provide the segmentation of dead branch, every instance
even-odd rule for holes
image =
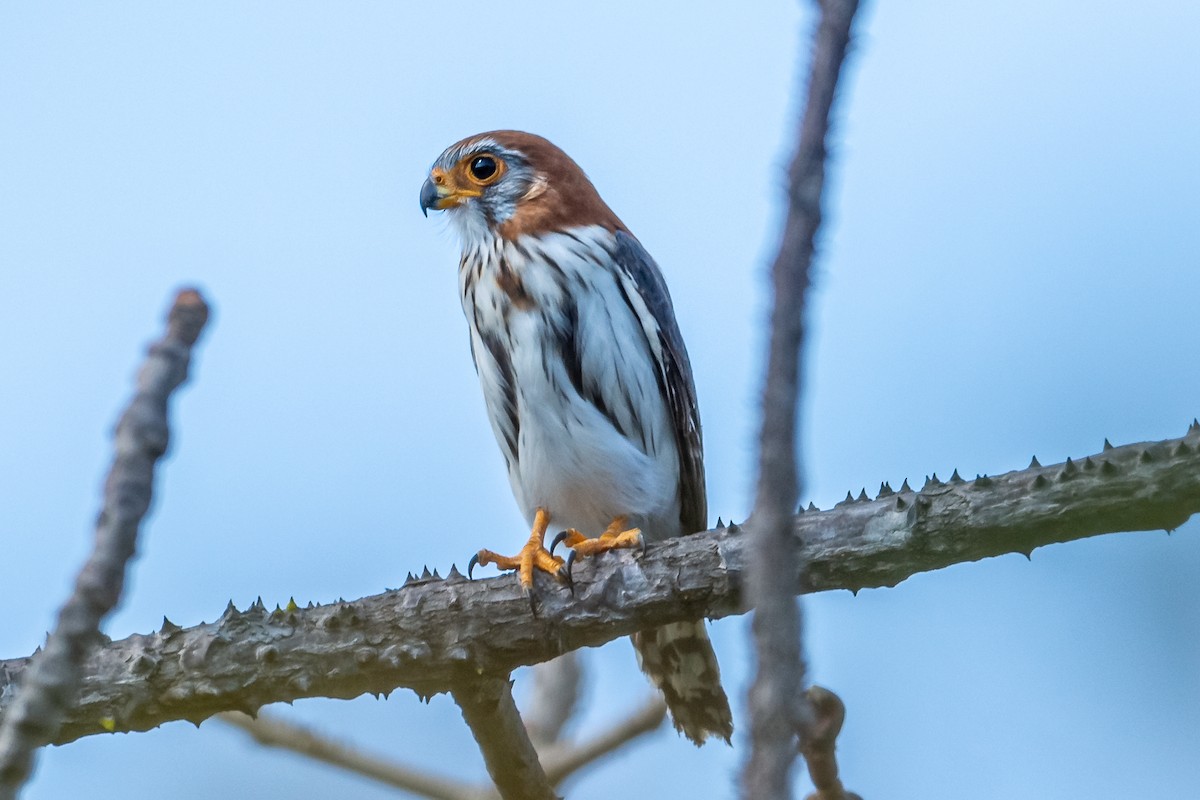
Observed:
[[[249,716],[239,712],[224,712],[216,716],[221,721],[243,730],[261,745],[293,751],[403,790],[434,800],[497,800],[500,796],[492,785],[483,786],[443,777],[384,756],[369,754],[356,747],[312,731],[303,726],[268,715]],[[628,743],[660,727],[666,716],[666,707],[661,697],[654,696],[624,718],[589,739],[576,743],[560,742],[539,750],[539,758],[551,783],[557,786],[579,770]]]
[[[656,694],[650,698],[631,714],[590,739],[574,744],[558,743],[544,751],[541,757],[550,781],[557,786],[578,770],[637,738],[660,728],[666,717],[667,707],[661,696]]]
[[[315,733],[302,726],[265,715],[254,718],[238,712],[226,712],[219,715],[221,721],[242,729],[261,745],[289,750],[378,781],[387,785],[435,800],[483,800],[498,797],[490,789],[485,793],[473,784],[433,775],[422,770],[407,766],[387,757],[369,754],[352,745],[343,744],[323,735]]]
[[[789,519],[799,496],[799,459],[796,447],[805,297],[820,223],[831,112],[858,0],[825,0],[817,5],[820,10],[798,143],[789,171],[788,210],[779,250],[772,268],[773,300],[767,370],[762,401],[759,472],[751,529],[754,544],[749,553],[747,599],[755,608],[752,628],[758,669],[748,697],[750,720],[750,753],[741,774],[742,797],[761,800],[790,798],[796,736],[808,726],[810,716],[802,690],[805,669],[801,652],[801,615],[793,587],[798,563]]]
[[[807,796],[805,800],[863,800],[858,794],[846,791],[839,777],[835,751],[837,738],[845,718],[845,707],[843,701],[833,692],[818,686],[812,686],[805,692],[813,712],[813,719],[801,744],[801,749],[816,791]]]
[[[560,800],[547,777],[513,700],[509,677],[483,678],[464,682],[451,688],[451,692],[482,753],[490,777],[504,800]]]
[[[542,600],[536,617],[512,575],[470,582],[454,571],[447,578],[416,578],[401,588],[351,602],[270,611],[260,602],[241,612],[230,606],[218,620],[184,629],[166,621],[159,632],[133,635],[98,648],[89,658],[77,703],[67,712],[54,744],[110,730],[146,730],[176,719],[202,720],[222,710],[254,710],[265,704],[308,697],[348,698],[406,687],[431,695],[482,675],[498,677],[580,647],[597,646],[644,628],[683,620],[744,613],[742,590],[749,542],[736,525],[659,543],[644,555],[609,553],[579,567],[574,596],[549,579],[538,584]],[[956,473],[945,483],[933,475],[919,491],[884,485],[877,500],[851,496],[831,510],[798,514],[793,529],[804,568],[794,575],[793,592],[891,586],[918,572],[1104,533],[1175,528],[1200,511],[1200,423],[1193,423],[1186,437],[1107,449],[1082,459],[966,481]],[[0,661],[0,698],[29,665],[28,657]]]
[[[169,443],[168,402],[172,393],[186,380],[192,349],[208,318],[208,306],[196,290],[180,290],[168,315],[168,330],[162,339],[152,345],[138,375],[136,393],[119,420],[114,435],[115,457],[104,487],[102,508],[97,521],[93,551],[79,572],[71,595],[65,602],[43,651],[23,670],[15,699],[6,708],[0,724],[0,798],[14,798],[32,770],[35,749],[55,740],[61,719],[69,715],[87,656],[100,641],[99,624],[119,601],[124,584],[126,565],[134,554],[139,527],[151,501],[155,466]]]

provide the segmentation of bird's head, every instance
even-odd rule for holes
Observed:
[[[507,239],[588,225],[601,225],[613,231],[625,227],[607,206],[580,167],[558,147],[542,137],[518,131],[495,131],[468,137],[447,148],[435,162],[420,192],[421,208],[447,211],[465,246],[497,236]]]

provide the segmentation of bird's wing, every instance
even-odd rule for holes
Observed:
[[[642,329],[648,340],[656,336],[657,341],[647,341],[648,349],[656,363],[658,388],[667,408],[679,456],[679,467],[682,533],[691,533],[707,528],[706,496],[701,425],[690,362],[676,321],[670,296],[657,264],[637,239],[623,230],[615,233],[616,245],[612,254],[621,278],[624,300],[636,317],[640,315],[626,289],[631,286],[653,319],[653,324],[643,324]]]

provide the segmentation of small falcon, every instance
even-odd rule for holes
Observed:
[[[545,138],[518,131],[494,131],[469,137],[447,148],[435,162],[420,192],[421,209],[445,210],[463,246],[459,274],[461,300],[470,331],[471,349],[492,427],[505,459],[512,491],[533,532],[524,548],[513,558],[482,549],[471,562],[517,570],[522,586],[531,591],[535,569],[568,579],[573,558],[699,531],[708,527],[701,430],[690,364],[663,277],[652,258],[601,198],[578,164]],[[667,625],[632,637],[642,668],[663,692],[677,729],[698,745],[713,735],[729,740],[733,720],[703,621]],[[543,540],[551,523],[562,530],[548,551]],[[561,540],[572,550],[566,561],[551,552]]]

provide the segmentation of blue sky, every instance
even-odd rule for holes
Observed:
[[[573,155],[664,269],[695,370],[707,443],[710,513],[741,519],[749,508],[765,294],[809,23],[800,4],[611,4],[587,9],[557,4],[220,3],[6,4],[0,11],[0,375],[1,583],[12,606],[0,636],[0,655],[25,655],[40,642],[87,548],[112,424],[174,288],[196,282],[216,306],[190,385],[174,405],[176,434],[124,604],[105,629],[113,636],[214,619],[228,601],[354,598],[397,585],[408,569],[462,562],[481,546],[512,550],[525,538],[473,375],[456,289],[454,242],[441,221],[421,218],[416,197],[427,167],[447,144],[476,131],[511,126],[545,134]],[[1195,298],[1200,296],[1200,50],[1200,6],[1182,2],[953,5],[917,0],[869,6],[862,18],[839,118],[808,355],[804,435],[808,496],[826,508],[850,490],[950,471],[995,473],[1093,452],[1107,435],[1115,444],[1180,435],[1200,409]],[[807,598],[807,651],[815,679],[841,693],[850,709],[840,748],[846,781],[868,798],[1180,795],[1200,781],[1200,527],[1193,521],[1176,532],[1109,536],[920,575],[895,588]],[[26,797],[396,796],[392,792],[287,755],[259,750],[231,729],[177,723],[150,733],[93,738],[46,752]],[[482,763],[452,703],[397,694],[391,700],[309,701],[278,712],[403,759],[482,778]],[[666,732],[583,775],[569,797],[654,796],[730,797],[744,745],[698,749]],[[588,653],[591,705],[578,727],[590,731],[649,692],[624,641]],[[745,619],[711,626],[739,722],[749,673]]]

